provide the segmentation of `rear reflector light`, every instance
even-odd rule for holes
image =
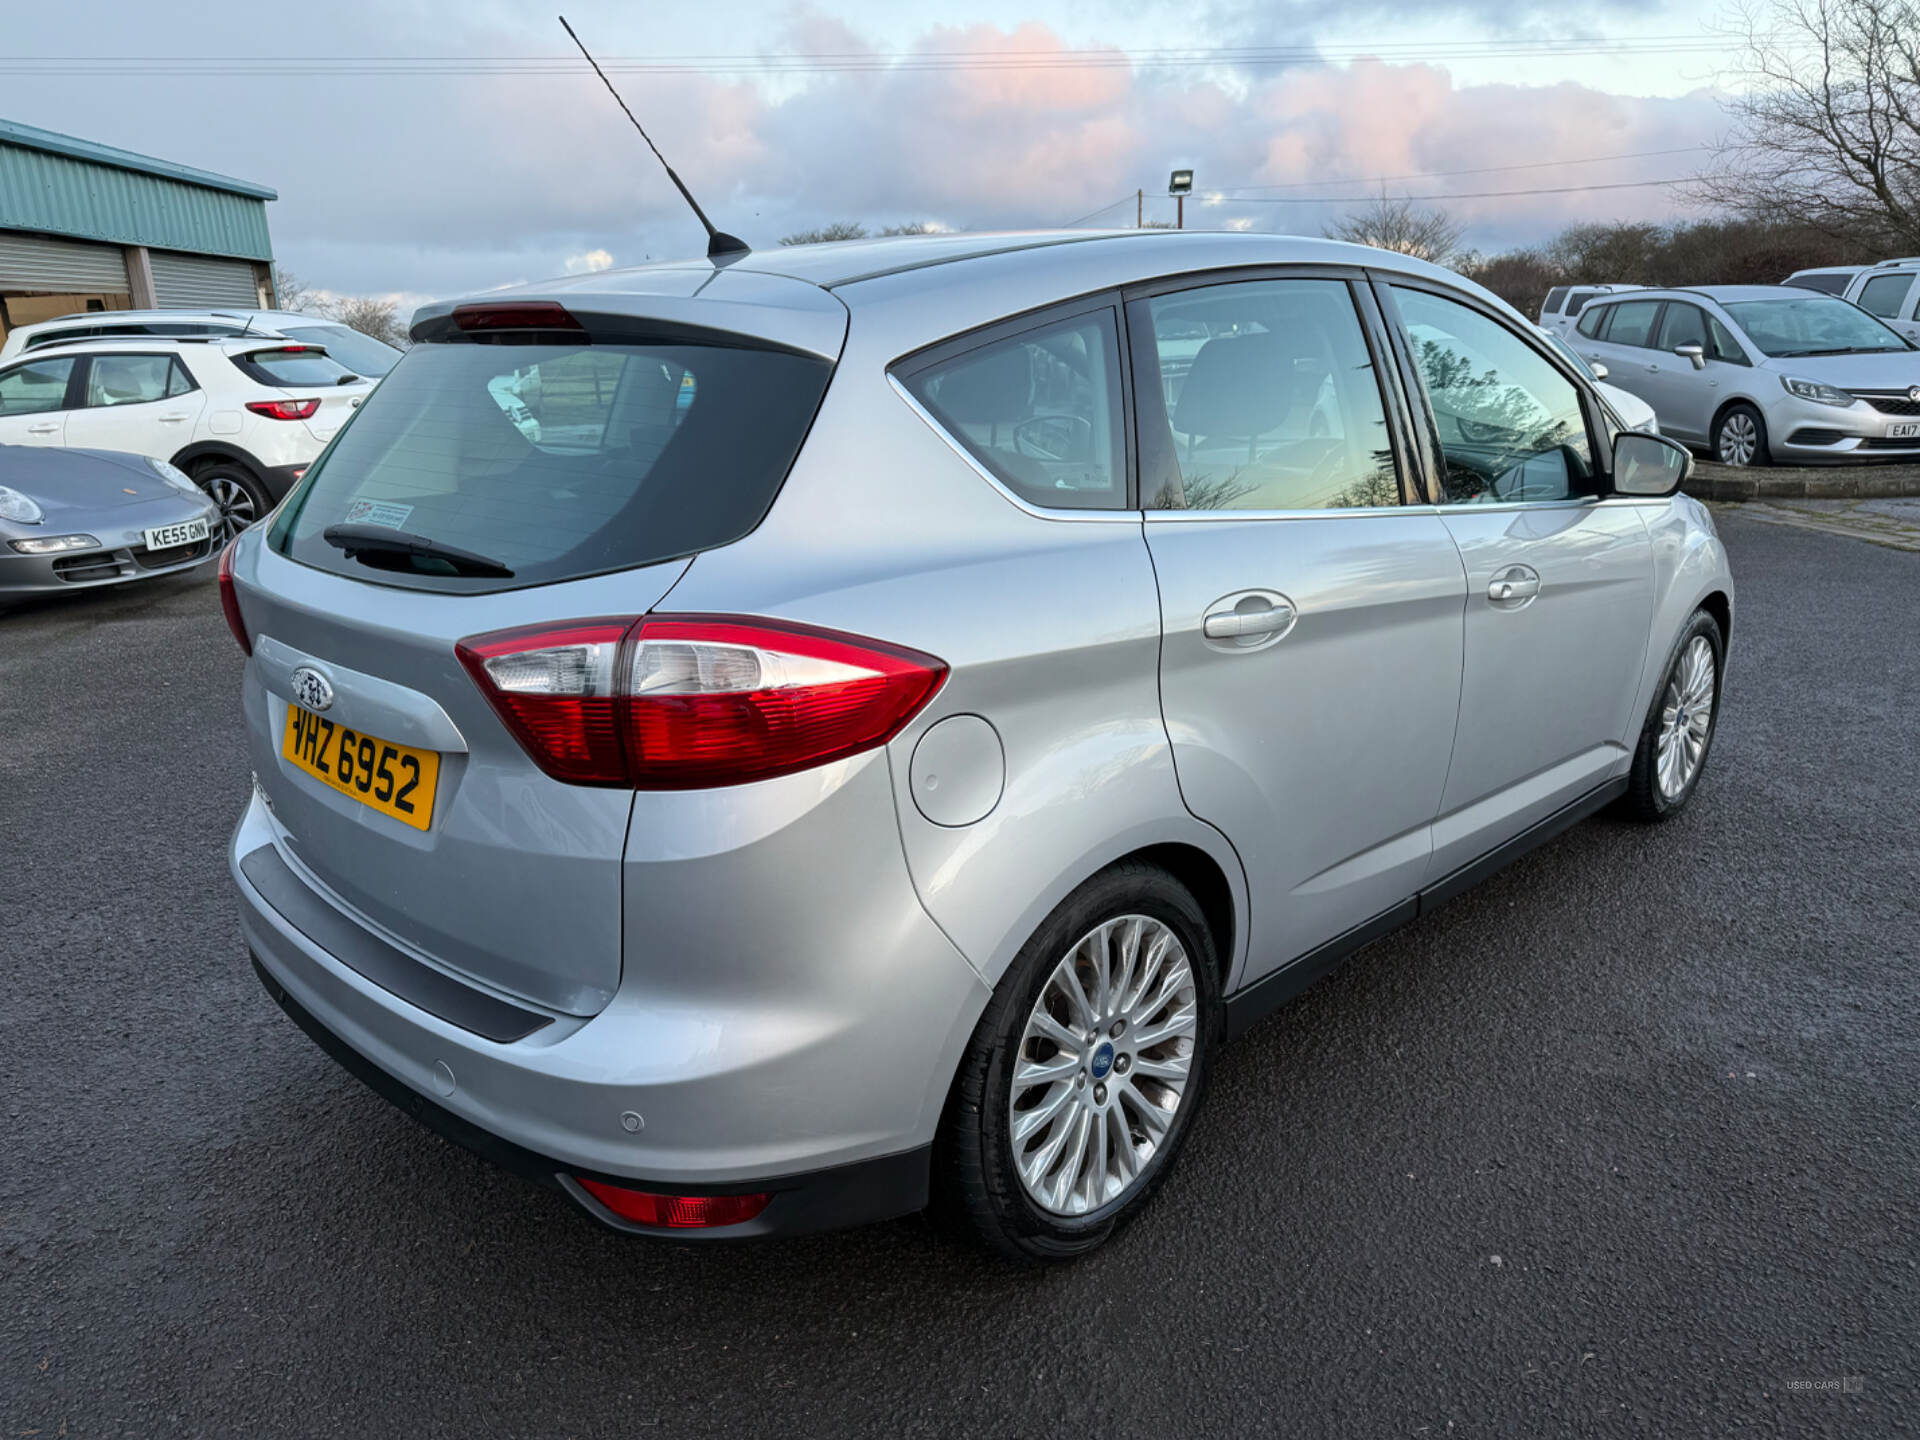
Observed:
[[[303,420],[311,417],[316,413],[320,403],[318,399],[247,402],[246,408],[250,411],[276,420]]]
[[[528,303],[461,305],[453,310],[452,317],[456,326],[463,331],[583,329],[580,322],[561,305],[551,302],[526,302]]]
[[[709,1228],[743,1223],[761,1215],[772,1197],[768,1193],[704,1196],[677,1196],[639,1191],[577,1176],[579,1184],[602,1205],[620,1217],[641,1225],[665,1228]]]
[[[457,654],[510,730],[545,773],[563,781],[644,789],[684,789],[726,786],[793,773],[873,748],[892,738],[939,688],[948,668],[941,660],[904,647],[787,622],[740,617],[667,615],[627,620],[589,620],[486,634],[459,643]]]
[[[234,546],[231,542],[221,555],[218,567],[218,582],[221,604],[227,624],[244,653],[251,657],[251,643],[238,601],[236,583],[233,576]]]

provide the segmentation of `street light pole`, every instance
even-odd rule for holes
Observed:
[[[1176,199],[1177,205],[1176,228],[1184,230],[1184,198],[1192,189],[1194,172],[1190,169],[1179,169],[1171,172],[1168,193]]]

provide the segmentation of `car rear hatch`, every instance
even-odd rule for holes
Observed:
[[[608,1001],[621,978],[621,864],[633,792],[610,777],[571,778],[563,755],[513,731],[463,643],[511,630],[555,636],[541,663],[579,673],[581,622],[638,618],[665,597],[694,553],[735,540],[759,523],[799,451],[844,338],[844,309],[817,287],[701,268],[626,276],[627,288],[507,296],[420,312],[415,345],[290,498],[265,537],[249,535],[234,559],[235,592],[254,647],[247,700],[253,768],[295,861],[388,938],[486,986],[567,1014],[591,1015]]]
[[[373,388],[376,381],[357,374],[331,356],[323,346],[284,340],[229,341],[225,348],[229,359],[244,376],[275,392],[248,403],[248,409],[276,420],[300,423],[322,445],[331,439]]]

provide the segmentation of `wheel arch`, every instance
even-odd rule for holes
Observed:
[[[1743,394],[1736,394],[1728,397],[1716,408],[1710,421],[1706,437],[1708,449],[1712,451],[1719,426],[1728,412],[1737,406],[1744,405],[1758,413],[1764,430],[1766,417],[1763,409],[1757,401]]]
[[[1144,846],[1116,859],[1096,874],[1126,863],[1139,862],[1164,870],[1191,893],[1200,907],[1215,946],[1217,971],[1222,995],[1226,994],[1234,969],[1236,941],[1240,931],[1235,890],[1219,859],[1197,846],[1179,841]]]
[[[1730,596],[1724,590],[1714,589],[1700,599],[1698,608],[1703,608],[1714,618],[1721,632],[1723,648],[1730,648],[1732,617],[1732,605]]]
[[[266,467],[255,457],[240,447],[220,441],[199,441],[184,447],[171,458],[171,463],[182,470],[192,474],[192,468],[211,460],[237,464],[245,468],[258,479],[264,479]]]

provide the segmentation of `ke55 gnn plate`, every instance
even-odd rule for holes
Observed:
[[[148,528],[143,531],[143,543],[148,550],[164,549],[205,540],[209,534],[209,523],[204,517],[160,527]]]
[[[420,831],[430,828],[440,758],[437,752],[414,749],[357,732],[289,702],[282,754],[290,763],[346,795]]]

